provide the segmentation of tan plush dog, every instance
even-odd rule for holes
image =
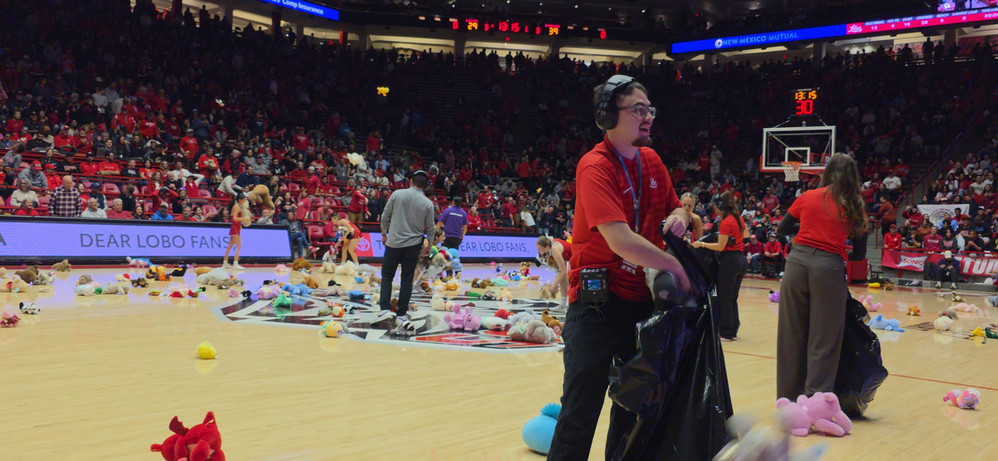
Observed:
[[[297,258],[293,263],[292,269],[296,271],[305,270],[311,270],[313,265],[303,258]]]
[[[58,272],[67,272],[71,271],[72,267],[68,260],[69,259],[65,259],[59,263],[53,264],[52,269]]]

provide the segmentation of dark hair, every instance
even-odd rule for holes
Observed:
[[[626,96],[632,94],[635,90],[639,90],[643,92],[647,95],[649,94],[647,88],[636,80],[629,83],[620,89],[616,91],[616,96],[613,102],[616,104]],[[594,103],[597,103],[603,99],[606,84],[604,83],[594,88]],[[610,110],[616,111],[616,107]]]
[[[412,185],[420,189],[425,189],[428,183],[428,179],[426,175],[422,174],[417,174],[412,177]]]
[[[453,199],[453,203],[458,206],[462,206],[465,202],[464,197],[460,196],[455,196]]]
[[[868,231],[864,200],[860,193],[858,168],[855,159],[847,155],[841,154],[833,154],[829,160],[822,175],[820,187],[827,187],[825,194],[830,194],[838,205],[842,208],[843,217],[847,219],[849,230],[848,234],[853,237],[861,236]]]
[[[729,190],[719,195],[712,200],[712,205],[718,209],[722,214],[722,219],[730,215],[734,216],[740,231],[745,231],[745,224],[740,218],[740,210],[735,200],[733,192]]]

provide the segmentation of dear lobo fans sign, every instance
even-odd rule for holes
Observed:
[[[536,241],[537,237],[503,236],[489,235],[466,235],[459,249],[459,257],[463,260],[477,259],[482,260],[509,259],[533,259],[537,256]],[[385,249],[380,233],[364,233],[357,246],[356,250],[358,257],[379,258],[384,256]]]
[[[943,258],[941,254],[932,254],[891,250],[883,250],[882,266],[888,268],[916,271],[923,271],[927,261],[936,264]],[[998,273],[998,258],[982,255],[976,256],[955,256],[961,266],[961,274],[980,276],[992,276]]]

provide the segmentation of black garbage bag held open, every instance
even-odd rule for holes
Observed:
[[[659,273],[653,285],[656,307],[652,316],[637,325],[638,354],[625,364],[616,364],[611,373],[609,394],[613,401],[637,415],[637,422],[621,442],[613,459],[618,460],[652,459],[657,460],[709,460],[724,447],[729,438],[724,422],[733,414],[723,357],[710,296],[715,291],[713,281],[687,244],[671,234],[665,234],[667,250],[677,257],[687,271],[692,287],[691,293],[680,293],[671,274]]]
[[[878,337],[866,323],[868,313],[862,303],[850,296],[846,303],[846,319],[843,332],[842,349],[834,389],[843,410],[850,417],[862,416],[868,405],[874,398],[877,388],[884,382],[888,375],[888,370],[883,366],[880,343]]]

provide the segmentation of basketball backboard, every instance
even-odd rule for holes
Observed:
[[[808,174],[820,174],[832,153],[836,152],[835,147],[836,127],[824,125],[820,126],[782,127],[764,128],[760,164],[760,171],[767,173],[784,173],[783,162],[801,162],[801,172]]]

